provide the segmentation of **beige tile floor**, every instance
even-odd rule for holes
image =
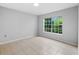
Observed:
[[[45,38],[41,37],[35,37],[31,39],[25,39],[10,43],[2,45],[0,45],[0,54],[3,55],[77,55],[77,51],[78,53],[77,48],[78,47],[71,46],[57,41]]]

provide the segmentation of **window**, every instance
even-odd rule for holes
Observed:
[[[55,16],[51,18],[45,18],[44,21],[44,31],[49,32],[57,33],[62,34],[62,32],[63,20],[62,16]]]

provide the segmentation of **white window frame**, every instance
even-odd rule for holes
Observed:
[[[45,31],[45,18],[52,18],[50,17],[47,17],[43,18],[43,31],[44,33],[53,34],[59,35],[63,35],[63,33],[61,34],[52,32],[52,24],[51,27],[51,32],[49,32]],[[63,26],[62,28],[62,33],[63,31]],[[62,23],[62,25],[63,25],[63,24]]]

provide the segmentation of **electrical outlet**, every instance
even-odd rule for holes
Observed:
[[[4,35],[4,37],[7,37],[7,35]]]

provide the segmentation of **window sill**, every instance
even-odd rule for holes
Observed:
[[[45,32],[44,30],[44,33],[52,34],[59,35],[64,35],[62,34],[50,32]]]

